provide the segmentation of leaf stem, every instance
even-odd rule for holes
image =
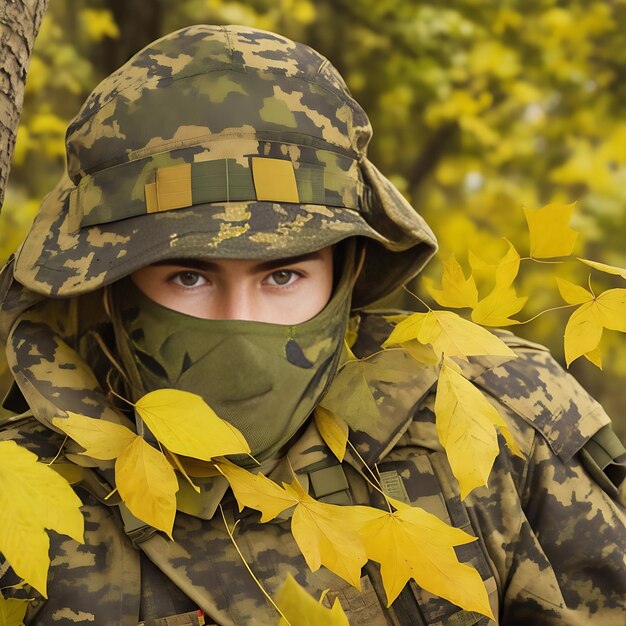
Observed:
[[[109,388],[110,392],[116,397],[131,406],[135,407],[134,403],[128,400],[119,394],[112,388]]]
[[[430,306],[417,295],[407,288],[406,285],[403,285],[403,290],[413,297],[425,307],[428,311],[432,310]]]
[[[592,294],[595,300],[596,297],[592,287],[591,280],[591,273],[590,271],[588,278],[588,282],[589,290]]]
[[[253,572],[239,548],[229,527],[221,504],[218,504],[226,531],[234,547],[247,570],[261,591],[273,607],[285,621],[290,626],[291,624],[272,598],[264,588],[261,583]],[[233,532],[238,522],[238,520],[233,527]]]
[[[48,463],[47,464],[48,466],[52,466],[59,457],[68,439],[68,435],[65,435],[65,437],[58,451],[52,460]]]
[[[530,256],[528,257],[524,257],[520,258],[520,261],[530,260],[539,264],[561,264],[565,262],[566,261],[560,260],[562,261],[554,261],[539,259],[538,259],[534,257]]]
[[[377,491],[384,497],[388,507],[391,513],[391,507],[386,495],[382,489],[377,476],[364,460],[350,440],[348,439],[347,443],[350,447],[352,451],[363,466],[371,475],[375,482],[373,482],[369,479],[365,473],[361,474],[364,479]]]
[[[549,308],[540,312],[534,316],[527,320],[520,322],[519,321],[520,325],[529,323],[533,321],[545,313],[574,307],[579,305],[573,305],[567,304],[569,305],[564,305],[556,307]]]

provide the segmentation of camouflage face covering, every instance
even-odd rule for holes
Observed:
[[[124,337],[139,375],[144,392],[162,388],[174,388],[195,393],[203,397],[218,415],[242,431],[252,450],[252,455],[259,461],[269,458],[291,439],[312,411],[334,376],[340,355],[350,307],[350,298],[354,275],[352,255],[348,255],[351,259],[331,300],[319,314],[310,320],[296,325],[284,325],[238,320],[208,320],[190,316],[159,305],[140,292],[129,279],[114,286],[113,301],[122,304],[120,314]],[[247,456],[237,460],[243,465],[252,463]]]

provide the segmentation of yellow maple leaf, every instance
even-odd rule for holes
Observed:
[[[367,561],[365,549],[361,540],[355,529],[361,518],[358,511],[361,507],[337,506],[316,501],[304,491],[298,481],[294,480],[290,485],[283,484],[285,489],[298,503],[293,513],[291,527],[292,534],[310,569],[315,572],[322,565],[360,590],[361,569]]]
[[[3,626],[23,626],[23,622],[29,602],[30,601],[25,599],[9,598],[5,599],[0,592],[0,624]]]
[[[241,432],[235,427],[219,417],[215,413],[201,397],[189,392],[172,389],[158,389],[143,396],[135,405],[137,412],[158,441],[171,452],[208,461],[215,457],[233,454],[249,454],[250,449]]]
[[[567,367],[576,359],[586,354],[593,354],[598,348],[603,332],[603,326],[599,318],[598,312],[593,300],[582,305],[572,313],[566,325],[564,337],[564,348]]]
[[[71,485],[77,484],[83,480],[84,476],[84,468],[73,463],[69,462],[62,462],[56,461],[49,466],[60,475]]]
[[[558,288],[561,296],[566,303],[573,305],[579,305],[593,300],[594,296],[591,292],[584,288],[559,277],[556,278]]]
[[[520,256],[513,244],[509,241],[505,239],[508,245],[508,249],[506,253],[498,262],[495,268],[495,287],[500,290],[504,290],[511,286],[518,274],[520,265]]]
[[[528,224],[530,236],[530,257],[538,259],[567,256],[572,253],[578,233],[568,226],[575,207],[575,203],[567,204],[553,203],[536,210],[524,208],[524,213]]]
[[[480,325],[499,327],[519,324],[519,321],[510,318],[523,308],[528,298],[518,296],[514,287],[509,287],[503,288],[496,286],[490,294],[478,302],[471,314],[472,321]]]
[[[581,258],[577,257],[579,261],[580,261],[600,271],[614,275],[618,275],[625,279],[626,279],[626,269],[614,266],[608,265],[603,263]]]
[[[67,410],[67,417],[54,417],[51,422],[86,450],[81,454],[100,460],[111,460],[116,458],[134,439],[137,435],[125,426],[101,419],[92,418],[79,414]]]
[[[424,345],[431,345],[437,355],[442,355],[463,357],[480,355],[516,357],[514,353],[506,344],[493,334],[477,325],[464,319],[452,312],[432,310],[426,313],[414,313],[397,325],[384,343],[383,347],[396,344],[401,344],[415,339]]]
[[[435,365],[439,363],[440,359],[440,355],[437,354],[430,345],[425,345],[416,340],[411,340],[401,344],[401,348],[415,360],[425,365]]]
[[[224,459],[215,462],[215,466],[225,477],[229,483],[239,507],[240,512],[245,506],[262,512],[261,522],[268,522],[285,510],[296,505],[298,501],[280,486],[261,474],[254,474]]]
[[[469,278],[465,278],[464,271],[454,255],[451,255],[444,264],[441,285],[441,290],[436,289],[426,282],[427,290],[439,305],[451,308],[473,308],[476,304],[478,300],[478,291],[473,276],[470,274]]]
[[[115,476],[117,489],[123,501],[134,516],[153,527],[163,531],[171,538],[176,508],[176,499],[175,495],[178,490],[178,481],[173,468],[164,455],[149,444],[141,436],[136,436],[132,443],[126,447],[118,457],[115,464]]]
[[[290,624],[294,626],[349,626],[348,620],[337,597],[331,609],[326,608],[318,602],[299,585],[291,575],[287,574],[286,580],[278,591],[276,602],[286,619],[281,618],[278,626],[286,626]]]
[[[0,550],[18,576],[26,581],[46,597],[46,582],[49,563],[49,538],[44,529],[52,529],[59,533],[64,534],[82,543],[84,528],[84,519],[80,510],[81,502],[68,483],[50,467],[37,461],[36,455],[12,441],[1,441],[0,446],[0,508]]]
[[[332,412],[322,406],[318,406],[315,410],[314,417],[316,426],[323,439],[330,449],[340,462],[344,459],[349,433],[349,429],[347,423]]]
[[[584,357],[601,370],[602,370],[602,359],[600,350],[601,349],[597,348],[585,354],[584,353]]]
[[[381,574],[387,599],[387,606],[391,605],[411,578],[424,589],[450,601],[468,611],[476,611],[493,619],[486,590],[479,574],[474,568],[459,562],[453,547],[474,541],[476,538],[446,524],[435,516],[417,507],[412,507],[388,498],[391,503],[397,510],[392,513],[367,507],[358,507],[363,509],[358,529],[366,548],[367,557],[381,564]]]
[[[368,382],[376,371],[374,364],[354,358],[347,361],[338,372],[329,390],[320,403],[321,407],[338,416],[354,429],[363,429],[380,418],[379,410]]]
[[[571,315],[565,328],[564,343],[566,362],[568,366],[576,359],[584,355],[593,363],[600,366],[601,362],[598,348],[604,329],[626,332],[626,289],[614,289],[608,290],[596,296],[586,289],[561,278],[557,278],[558,287],[562,297],[568,304],[580,305]]]
[[[460,485],[461,496],[462,500],[476,487],[486,484],[494,461],[499,451],[496,429],[498,427],[512,451],[519,456],[523,456],[515,442],[505,422],[495,408],[473,384],[456,371],[456,366],[444,359],[439,377],[435,402],[436,428],[440,440],[445,449],[451,468]]]

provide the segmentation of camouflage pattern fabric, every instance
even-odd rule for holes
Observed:
[[[388,493],[432,512],[445,521],[478,536],[480,541],[459,548],[459,559],[474,564],[485,581],[495,613],[503,626],[550,625],[622,626],[626,594],[624,509],[591,476],[581,462],[580,450],[610,421],[604,412],[544,350],[506,334],[502,336],[520,357],[504,364],[487,359],[474,359],[465,369],[504,415],[527,459],[512,456],[503,444],[487,486],[475,490],[463,503],[435,430],[433,403],[434,368],[413,363],[414,373],[393,386],[381,381],[374,390],[382,418],[371,430],[352,432],[352,441],[368,466],[377,465]],[[182,614],[202,609],[207,623],[264,625],[277,623],[277,617],[245,569],[226,534],[220,515],[178,513],[172,542],[157,533],[139,546],[154,565],[142,560],[114,521],[116,507],[99,503],[93,481],[111,481],[107,467],[83,468],[85,478],[76,488],[83,498],[88,518],[85,547],[53,534],[49,601],[38,598],[29,609],[28,624],[130,624],[166,617],[165,613],[140,614],[140,610],[159,611],[159,597],[179,597],[173,609]],[[238,519],[237,542],[250,566],[271,594],[275,593],[288,571],[315,596],[328,587],[330,598],[339,597],[353,625],[488,626],[488,618],[466,612],[410,583],[387,610],[377,568],[368,564],[363,573],[363,597],[325,569],[310,573],[288,530],[288,518],[259,525],[257,513],[246,509],[240,515],[229,492],[214,495],[222,503],[230,526]],[[96,388],[86,379],[82,397],[78,392],[83,372],[68,367],[71,344],[78,346],[76,338],[58,336],[71,328],[71,315],[46,334],[46,322],[32,313],[15,328],[10,342],[14,352],[27,342],[30,350],[20,356],[22,386],[36,414],[58,398],[75,399],[72,408],[110,419],[109,409],[94,407]],[[290,480],[290,464],[315,496],[317,471],[330,468],[344,473],[352,502],[382,504],[363,478],[361,462],[351,455],[339,466],[312,423],[270,474],[275,481]],[[49,460],[57,453],[63,437],[30,417],[4,427],[1,438],[12,438]],[[375,352],[391,328],[381,315],[361,315],[355,354],[362,356]],[[3,587],[11,582],[10,569],[1,580]],[[35,591],[9,591],[14,594],[37,595]],[[182,600],[173,583],[185,593]],[[397,359],[409,359],[398,351]]]
[[[351,96],[341,76],[325,58],[312,49],[272,33],[237,26],[192,26],[171,34],[149,45],[96,87],[67,131],[68,172],[44,201],[31,230],[15,259],[15,279],[34,293],[55,296],[71,296],[93,291],[159,259],[199,257],[277,259],[311,252],[352,236],[365,237],[367,250],[364,268],[352,299],[358,308],[386,295],[415,275],[435,252],[435,238],[427,225],[396,189],[367,159],[366,150],[372,131],[366,114]]]

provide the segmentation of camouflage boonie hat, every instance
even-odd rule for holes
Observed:
[[[426,224],[395,188],[366,158],[366,148],[372,133],[368,118],[328,60],[307,46],[275,34],[245,27],[200,25],[179,30],[147,46],[105,80],[91,94],[66,132],[67,174],[45,201],[16,259],[15,278],[34,293],[65,298],[89,292],[158,260],[197,257],[260,259],[284,258],[310,252],[355,235],[367,238],[365,263],[353,297],[357,308],[378,300],[417,273],[435,251],[435,238]]]

